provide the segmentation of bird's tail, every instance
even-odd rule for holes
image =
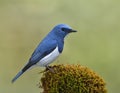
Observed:
[[[13,78],[11,82],[14,83],[22,74],[34,66],[31,66],[34,64],[29,64],[29,61],[20,72]]]
[[[21,70],[12,80],[11,82],[14,83],[24,72]]]

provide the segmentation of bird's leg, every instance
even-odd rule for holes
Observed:
[[[53,69],[48,66],[46,66],[47,69],[53,73],[55,73]]]

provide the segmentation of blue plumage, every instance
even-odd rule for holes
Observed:
[[[28,62],[22,70],[13,78],[12,82],[13,82],[19,77],[27,70],[32,67],[36,65],[45,66],[43,67],[48,67],[48,65],[58,57],[60,53],[62,53],[64,45],[64,39],[66,35],[72,32],[76,32],[76,31],[71,29],[71,27],[65,24],[60,24],[56,26],[52,29],[52,31],[48,33],[48,34],[41,42],[35,50],[31,56]]]

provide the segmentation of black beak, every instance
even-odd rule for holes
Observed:
[[[76,30],[70,29],[70,33],[73,32],[78,32]]]

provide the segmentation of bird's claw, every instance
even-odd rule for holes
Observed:
[[[46,71],[48,70],[53,73],[55,73],[54,69],[48,66],[45,67],[47,68]]]

